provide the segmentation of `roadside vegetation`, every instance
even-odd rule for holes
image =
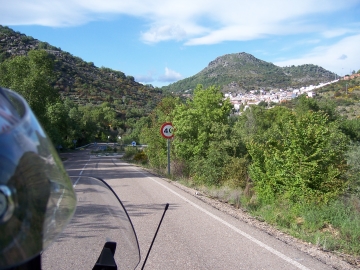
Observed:
[[[97,105],[91,103],[83,104],[62,96],[54,85],[54,81],[58,80],[58,75],[55,71],[56,62],[53,57],[44,50],[30,50],[27,55],[16,56],[3,60],[0,64],[0,86],[14,90],[23,96],[27,101],[50,137],[56,147],[60,150],[70,149],[93,142],[119,142],[123,144],[129,144],[133,141],[139,141],[138,136],[141,127],[144,123],[140,116],[146,115],[144,111],[137,111],[132,107],[128,107],[126,115],[119,112],[118,108],[116,104],[105,101]],[[121,104],[125,106],[126,98]]]
[[[175,98],[165,98],[147,119],[147,125],[142,128],[140,135],[141,142],[148,145],[142,153],[142,164],[145,164],[144,154],[148,158],[145,165],[166,176],[167,170],[167,141],[160,136],[159,131],[161,124],[165,122],[172,122],[175,129],[175,136],[171,141],[171,178],[184,184],[199,190],[205,194],[246,210],[252,215],[304,241],[313,243],[323,250],[352,255],[350,261],[355,265],[360,257],[360,127],[360,117],[350,118],[340,115],[333,100],[311,99],[302,96],[285,105],[267,109],[261,106],[252,106],[237,116],[231,115],[231,104],[224,99],[219,89],[213,86],[205,89],[200,85],[195,89],[193,98],[184,103]]]

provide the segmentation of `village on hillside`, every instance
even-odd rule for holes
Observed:
[[[314,97],[316,94],[314,90],[320,88],[329,84],[335,83],[339,81],[339,79],[325,83],[321,83],[317,86],[311,85],[306,87],[302,87],[298,89],[292,89],[282,90],[284,89],[265,91],[267,90],[253,90],[248,93],[240,93],[234,94],[230,92],[225,94],[225,98],[228,98],[233,105],[236,112],[239,112],[241,105],[245,106],[244,109],[251,105],[257,105],[263,101],[269,103],[279,103],[293,99],[300,95],[305,94],[310,98]],[[360,76],[360,74],[354,74],[350,76],[348,74],[340,80],[349,80],[351,76]]]

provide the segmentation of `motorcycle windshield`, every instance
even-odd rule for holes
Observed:
[[[67,224],[73,215],[76,205],[76,198],[72,184],[49,138],[43,130],[29,106],[23,98],[15,92],[0,87],[0,269],[5,269],[23,264],[38,256],[48,245],[52,243]]]
[[[137,238],[133,226],[127,213],[123,205],[120,200],[109,186],[103,180],[95,178],[78,176],[76,177],[71,177],[77,196],[77,207],[73,218],[58,238],[42,255],[42,263],[43,269],[92,269],[100,255],[105,243],[109,241],[117,243],[114,259],[119,269],[135,269],[140,261],[140,252]]]

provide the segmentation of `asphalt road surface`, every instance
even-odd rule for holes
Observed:
[[[70,176],[88,176],[101,177],[112,187],[123,203],[130,217],[136,232],[140,247],[141,261],[137,269],[141,268],[163,212],[166,203],[170,204],[159,231],[152,250],[144,269],[287,269],[334,269],[331,265],[320,261],[290,245],[276,239],[267,233],[210,206],[192,194],[180,189],[165,179],[156,176],[140,168],[124,162],[117,156],[100,156],[90,155],[91,148],[73,153],[67,154],[67,159],[64,164]],[[99,248],[91,245],[80,236],[84,227],[78,222],[69,224],[69,229],[58,240],[44,252],[43,261],[44,269],[90,269],[99,255]],[[91,225],[91,230],[94,237],[98,232],[114,230],[115,226],[104,224],[105,217],[89,215],[89,219],[83,219],[83,224]],[[75,187],[79,200],[86,191],[78,183]],[[117,261],[119,269],[128,267],[123,262]],[[103,245],[101,239],[99,246]],[[96,211],[96,206],[91,210]]]

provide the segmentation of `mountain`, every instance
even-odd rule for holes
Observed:
[[[6,27],[0,25],[0,63],[10,57],[21,55],[26,55],[28,51],[42,49],[46,50],[55,62],[56,79],[53,83],[54,88],[58,90],[63,97],[68,97],[78,103],[84,105],[90,103],[96,105],[106,101],[113,105],[120,117],[139,117],[151,112],[154,107],[159,103],[163,96],[161,89],[152,87],[151,85],[145,85],[135,82],[133,76],[127,76],[122,72],[103,67],[99,68],[95,66],[92,62],[83,61],[82,59],[49,44],[30,37]]]
[[[241,52],[243,53],[227,54],[217,58],[209,63],[207,67],[195,75],[163,87],[162,89],[171,92],[181,92],[195,88],[197,84],[201,84],[205,87],[212,85],[220,86],[223,92],[244,92],[257,89],[277,89],[296,88],[309,85],[315,85],[333,80],[336,74],[326,70],[324,68],[310,64],[298,66],[280,67],[268,62],[258,59],[249,53]]]

